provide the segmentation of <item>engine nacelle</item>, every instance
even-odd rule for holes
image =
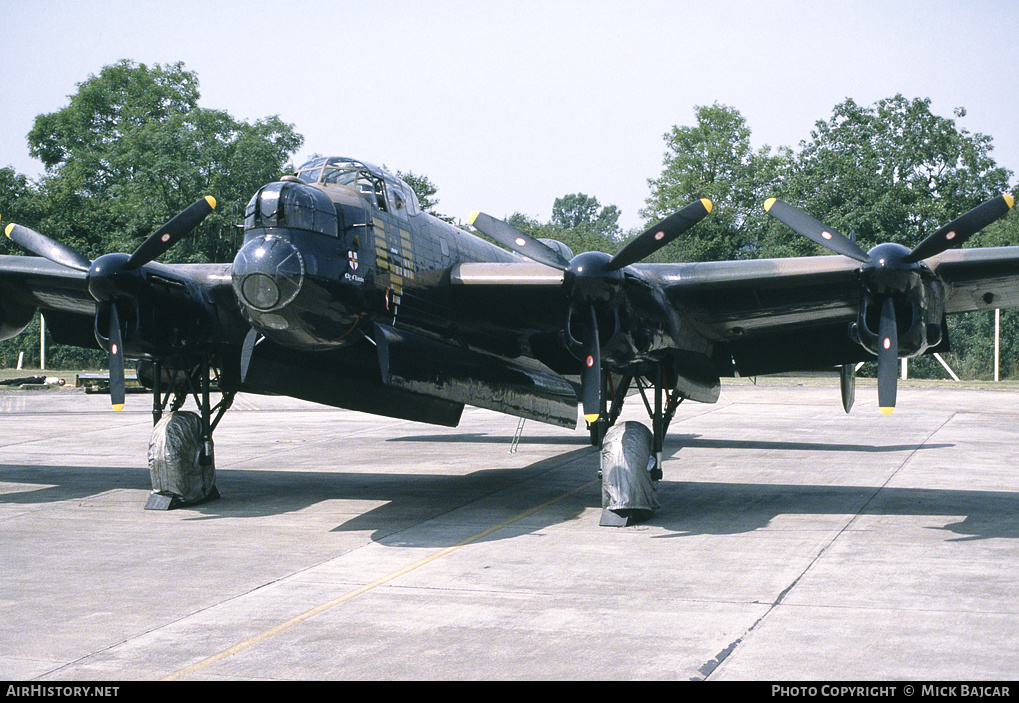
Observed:
[[[574,258],[574,254],[571,248],[567,245],[559,240],[544,238],[539,238],[538,241],[544,244],[558,253],[566,260],[568,261]]]
[[[926,264],[919,262],[911,264],[900,263],[909,251],[897,244],[882,244],[870,251],[874,263],[865,265],[860,271],[863,290],[857,321],[850,324],[849,335],[872,354],[878,355],[880,318],[883,302],[890,297],[894,303],[899,359],[916,356],[941,343],[945,332],[942,326],[945,313],[945,292],[943,283]]]
[[[23,331],[31,321],[35,313],[35,308],[17,305],[0,297],[0,341],[6,340],[15,337]]]

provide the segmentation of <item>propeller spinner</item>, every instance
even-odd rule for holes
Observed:
[[[504,222],[483,213],[475,212],[470,217],[470,224],[482,233],[510,249],[532,260],[568,273],[573,281],[576,300],[588,306],[590,321],[584,336],[581,358],[581,402],[585,419],[590,423],[596,422],[601,414],[601,374],[600,345],[596,301],[607,299],[609,288],[621,279],[620,270],[647,257],[673,241],[696,224],[711,212],[712,202],[706,198],[695,201],[651,227],[625,245],[618,253],[611,257],[597,252],[585,252],[569,261],[550,247]]]
[[[939,229],[910,251],[896,244],[886,243],[865,252],[851,240],[807,214],[775,198],[768,199],[764,205],[766,212],[802,235],[834,252],[861,262],[861,279],[866,295],[871,295],[880,306],[880,317],[877,333],[878,379],[879,406],[883,414],[890,414],[895,407],[897,388],[897,362],[899,358],[898,326],[895,305],[895,295],[905,294],[919,273],[921,261],[963,244],[975,233],[1007,214],[1014,204],[1012,196],[1005,194],[985,202]],[[847,411],[853,402],[845,397],[848,384],[843,371],[843,401]]]
[[[115,411],[123,410],[125,400],[124,352],[118,305],[136,296],[138,288],[143,284],[138,269],[161,255],[192,230],[214,210],[217,201],[211,196],[205,196],[189,206],[148,237],[129,258],[126,254],[108,254],[91,261],[71,248],[27,227],[12,223],[4,230],[7,237],[32,253],[69,268],[87,273],[87,285],[89,292],[99,305],[96,322],[103,317],[108,317],[107,336],[109,343],[109,364],[111,403]]]

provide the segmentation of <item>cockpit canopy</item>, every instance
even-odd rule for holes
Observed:
[[[316,232],[334,237],[338,236],[337,214],[333,203],[325,193],[302,183],[290,182],[273,182],[261,188],[249,202],[245,211],[245,229],[258,227],[271,228],[281,227]]]
[[[296,172],[297,178],[308,184],[313,184],[327,189],[331,186],[343,186],[354,190],[375,207],[398,216],[417,215],[420,211],[420,206],[414,191],[404,182],[384,169],[365,162],[343,157],[320,157],[301,165]]]

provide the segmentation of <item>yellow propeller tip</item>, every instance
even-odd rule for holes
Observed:
[[[764,208],[767,213],[770,209],[774,204],[778,200],[775,198],[768,198],[764,203]]]
[[[600,415],[600,414],[597,413],[593,414],[585,414],[585,420],[589,423],[593,423],[597,421]]]
[[[5,228],[5,234],[9,239],[11,234],[11,233],[16,224],[12,223]]]
[[[892,407],[881,407],[880,409],[881,413],[885,415],[889,415],[893,412],[894,408],[894,406]]]
[[[210,195],[206,195],[205,199],[212,209],[215,209],[217,205],[216,199]]]
[[[471,213],[468,219],[469,224],[473,226],[476,219],[479,217],[480,213],[479,211],[476,211]]]
[[[123,410],[124,406],[124,404],[113,404],[112,407],[114,411],[119,412]]]
[[[1006,203],[1010,209],[1014,206],[1014,201],[1013,197],[1009,194],[1005,194],[1003,197]]]
[[[708,214],[712,211],[713,205],[712,200],[705,198],[701,198],[701,202],[705,208]]]

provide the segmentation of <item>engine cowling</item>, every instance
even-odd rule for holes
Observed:
[[[944,336],[942,325],[944,317],[945,295],[944,284],[924,262],[903,262],[911,251],[899,244],[887,243],[873,248],[869,253],[872,260],[861,267],[862,297],[857,321],[850,325],[850,336],[871,353],[879,355],[881,343],[880,330],[880,318],[885,300],[890,298],[894,307],[897,333],[898,358],[906,358],[916,356],[941,343]]]

